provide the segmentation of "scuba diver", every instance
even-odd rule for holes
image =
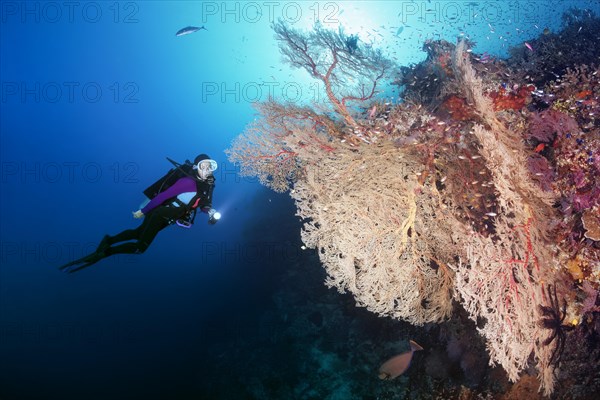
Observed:
[[[144,193],[150,200],[138,210],[133,213],[133,217],[137,219],[144,218],[140,226],[134,229],[128,229],[114,236],[105,235],[94,252],[82,258],[69,263],[59,268],[65,272],[72,273],[88,267],[105,258],[115,254],[141,254],[148,248],[159,231],[172,224],[187,228],[191,228],[198,208],[209,216],[208,224],[216,224],[221,214],[212,208],[212,196],[215,185],[215,180],[213,173],[217,168],[217,162],[213,160],[206,154],[200,154],[195,159],[193,164],[187,160],[183,165],[167,158],[174,166],[168,173],[145,190]]]

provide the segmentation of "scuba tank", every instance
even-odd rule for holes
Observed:
[[[148,201],[152,200],[156,196],[169,188],[179,179],[187,176],[190,177],[194,177],[193,164],[188,160],[181,164],[167,157],[167,160],[175,167],[172,168],[162,177],[143,191],[144,195],[147,197]]]

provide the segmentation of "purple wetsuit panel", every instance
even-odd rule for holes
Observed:
[[[154,198],[142,209],[142,213],[146,214],[167,200],[177,196],[183,193],[192,192],[196,192],[196,183],[194,179],[189,177],[183,177],[178,180],[169,188],[163,192],[160,193]]]

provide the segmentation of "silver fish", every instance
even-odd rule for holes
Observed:
[[[188,26],[184,28],[183,28],[178,31],[177,30],[176,36],[181,36],[190,34],[195,32],[199,30],[207,30],[204,26],[198,27],[192,26]]]

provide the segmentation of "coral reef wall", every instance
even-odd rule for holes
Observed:
[[[279,24],[274,27],[285,61],[324,82],[330,106],[282,104],[271,101],[257,105],[260,117],[249,125],[226,152],[243,174],[258,177],[263,184],[279,192],[289,192],[304,223],[301,237],[307,248],[315,248],[327,274],[326,285],[352,294],[357,304],[377,314],[404,320],[416,325],[443,321],[455,313],[457,304],[465,310],[485,339],[491,365],[501,365],[513,383],[534,367],[544,395],[553,393],[561,356],[570,331],[597,310],[596,297],[584,308],[583,293],[596,293],[600,279],[600,191],[600,128],[595,115],[600,112],[600,75],[594,65],[565,66],[565,77],[550,82],[543,76],[532,77],[516,70],[522,63],[522,57],[511,61],[479,57],[468,50],[469,42],[428,41],[425,47],[429,54],[424,64],[411,68],[395,68],[378,50],[360,48],[354,37],[315,26],[314,32],[300,32]],[[386,78],[400,74],[395,83],[404,87],[404,102],[393,104],[376,96]],[[534,74],[535,59],[528,55],[529,70]],[[540,52],[541,63],[548,63],[548,55]]]

